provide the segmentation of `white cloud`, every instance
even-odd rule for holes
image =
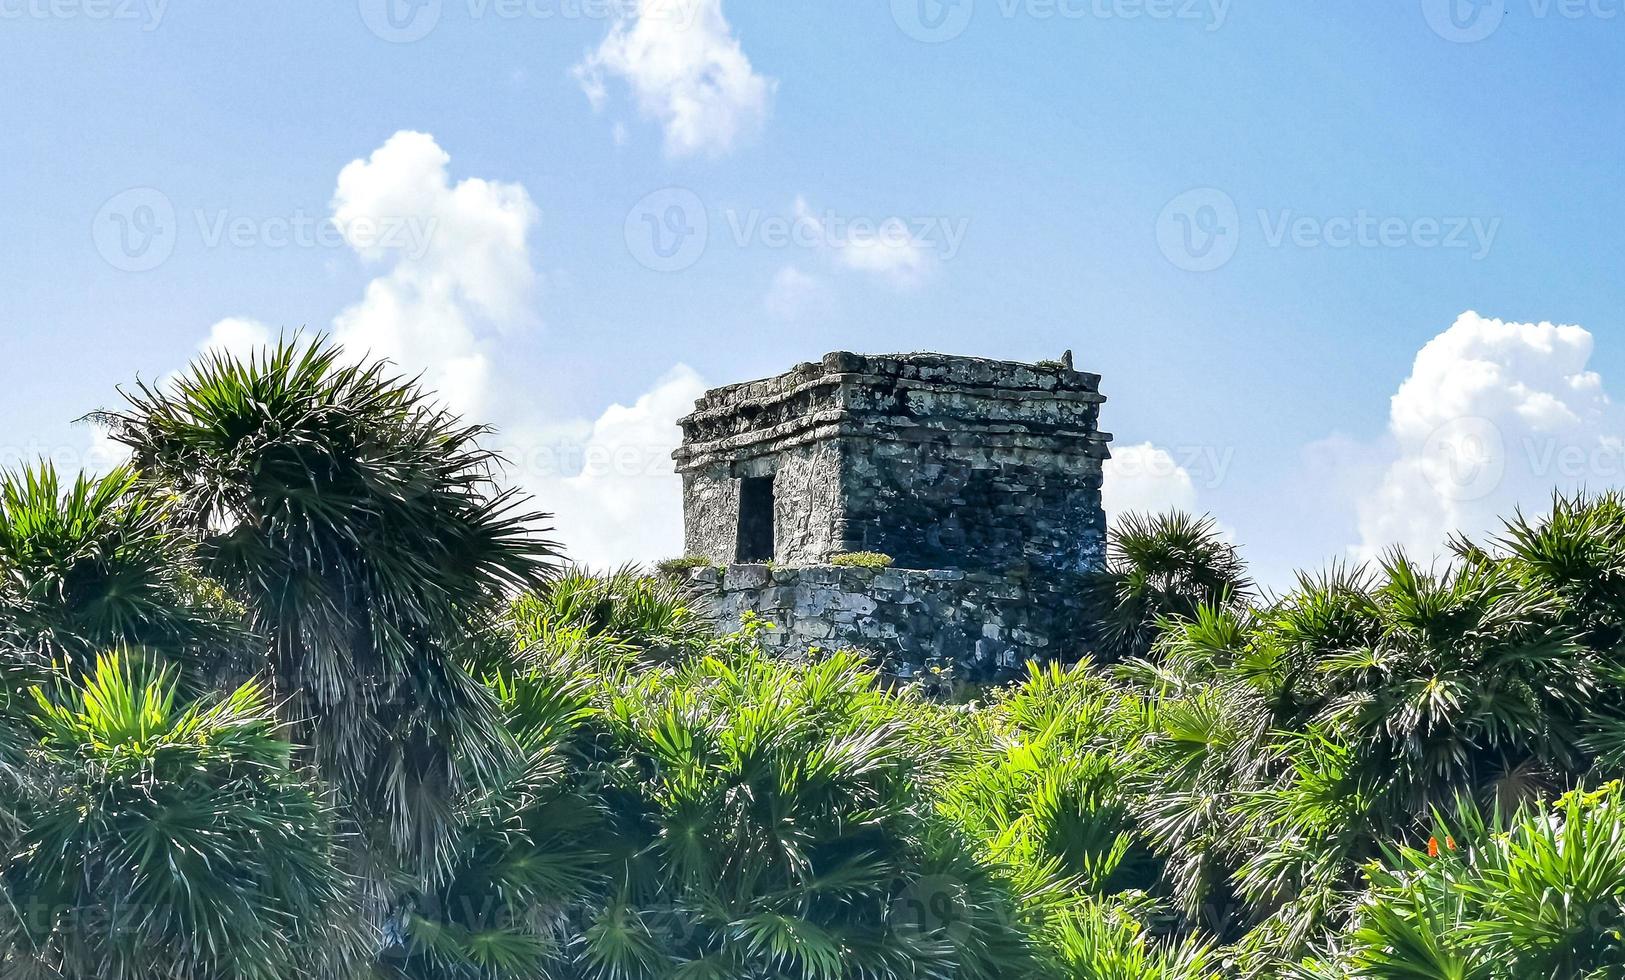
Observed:
[[[718,155],[733,149],[739,140],[760,128],[769,113],[777,82],[756,72],[723,14],[720,0],[639,0],[634,14],[617,20],[599,46],[574,71],[593,107],[600,110],[609,100],[607,77],[623,79],[642,114],[664,126],[666,154],[678,158],[700,153]]]
[[[836,263],[843,268],[872,275],[901,290],[916,289],[928,279],[936,267],[930,243],[920,239],[903,218],[893,217],[876,222],[846,221],[837,226],[815,214],[804,198],[798,197],[794,203],[795,219],[808,227],[816,239],[833,252]]]
[[[838,261],[848,268],[875,275],[900,288],[913,288],[924,282],[932,267],[928,246],[916,239],[901,219],[888,219],[874,234],[855,234],[838,249]]]
[[[785,266],[775,274],[764,300],[764,305],[769,315],[778,320],[788,322],[800,320],[810,313],[817,312],[828,305],[827,289],[822,281],[794,266]]]
[[[612,405],[595,420],[578,420],[542,427],[519,425],[504,430],[502,449],[513,465],[515,478],[537,497],[537,505],[555,514],[555,525],[572,561],[601,569],[632,561],[649,563],[683,553],[682,488],[670,455],[681,439],[677,419],[693,410],[694,402],[707,387],[699,375],[685,365],[677,365],[630,405]]]
[[[1605,391],[1601,377],[1588,367],[1594,337],[1579,326],[1504,322],[1468,312],[1421,349],[1408,376],[1391,400],[1386,459],[1379,478],[1358,495],[1359,542],[1350,549],[1357,558],[1368,559],[1397,544],[1425,559],[1441,553],[1449,534],[1457,530],[1478,534],[1494,530],[1516,507],[1543,510],[1554,488],[1567,490],[1622,481],[1621,418]]]
[[[530,305],[536,281],[527,239],[539,213],[524,187],[469,178],[453,184],[448,175],[449,156],[426,134],[400,132],[369,157],[343,168],[334,198],[334,220],[350,234],[357,227],[432,227],[422,251],[350,238],[362,257],[391,264],[385,273],[368,284],[364,298],[334,321],[338,341],[389,356],[408,371],[425,370],[426,380],[454,408],[474,420],[496,424],[498,446],[512,465],[507,477],[535,497],[536,506],[555,514],[556,535],[572,560],[602,567],[629,561],[653,561],[682,551],[681,489],[670,455],[680,438],[675,419],[688,412],[705,385],[688,367],[677,366],[629,406],[613,405],[595,419],[546,420],[537,417],[526,393],[533,380],[512,371],[500,356],[500,345],[518,330],[536,324]]]
[[[208,335],[198,346],[201,351],[219,351],[241,359],[249,356],[268,346],[273,341],[273,332],[268,326],[252,318],[230,317],[214,323]]]
[[[363,300],[340,313],[334,322],[334,338],[356,353],[389,357],[410,370],[425,369],[425,383],[455,410],[475,418],[489,418],[503,397],[492,371],[492,342],[536,321],[530,307],[536,279],[527,242],[540,214],[523,186],[469,178],[452,185],[448,174],[449,157],[429,134],[402,131],[391,137],[367,159],[352,161],[339,175],[332,203],[334,220],[361,258],[390,267],[367,285]]]
[[[1169,452],[1149,443],[1112,447],[1112,457],[1104,464],[1103,503],[1109,518],[1115,519],[1129,512],[1159,513],[1175,510],[1197,513],[1197,493],[1191,474],[1177,462]]]

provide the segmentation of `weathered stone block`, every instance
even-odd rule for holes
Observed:
[[[771,579],[770,569],[763,565],[746,564],[731,566],[727,571],[726,584],[729,591],[739,591],[762,588],[768,584]]]

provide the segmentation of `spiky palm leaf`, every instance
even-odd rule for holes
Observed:
[[[110,646],[130,646],[188,665],[200,681],[222,668],[240,667],[248,644],[237,604],[211,583],[199,579],[191,541],[168,522],[169,508],[165,501],[140,492],[134,472],[120,466],[98,479],[81,475],[66,484],[49,463],[0,476],[0,618],[7,622],[14,646],[34,649],[45,660],[79,671],[93,664],[96,653]]]
[[[1253,590],[1236,548],[1224,540],[1212,518],[1173,512],[1159,515],[1127,513],[1110,530],[1106,568],[1090,577],[1086,590],[1098,628],[1096,647],[1109,660],[1146,656],[1160,632],[1159,622],[1194,616],[1197,609],[1245,602]]]
[[[627,860],[601,801],[604,760],[592,751],[595,678],[580,665],[561,658],[489,678],[517,748],[503,768],[458,803],[458,833],[446,876],[435,888],[416,892],[397,905],[390,933],[397,942],[383,957],[392,975],[430,980],[532,977],[567,968],[572,931],[582,910],[601,894],[613,860]]]
[[[1522,810],[1509,820],[1484,815],[1470,801],[1461,801],[1447,817],[1437,815],[1426,847],[1390,848],[1385,861],[1369,868],[1370,889],[1340,956],[1349,977],[1376,980],[1434,976],[1472,980],[1509,980],[1612,977],[1625,970],[1625,810],[1617,783],[1593,794],[1573,790],[1555,805]]]

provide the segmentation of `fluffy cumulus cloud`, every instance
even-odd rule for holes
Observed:
[[[1351,548],[1356,557],[1368,560],[1390,546],[1402,546],[1422,557],[1440,554],[1451,532],[1483,533],[1498,528],[1498,518],[1518,507],[1541,509],[1554,489],[1570,490],[1619,483],[1622,478],[1621,415],[1606,393],[1602,378],[1588,367],[1594,337],[1580,326],[1505,322],[1469,312],[1419,350],[1409,376],[1391,399],[1388,441],[1376,450],[1384,457],[1376,478],[1357,498],[1360,541]]]
[[[361,301],[342,312],[334,322],[334,336],[347,347],[426,369],[425,381],[450,407],[482,419],[500,409],[498,383],[492,372],[493,343],[534,321],[532,298],[536,279],[527,240],[540,213],[523,186],[472,178],[453,183],[449,174],[450,157],[429,134],[402,131],[394,135],[365,160],[357,159],[341,170],[332,202],[333,219],[353,249],[366,261],[387,268],[368,285]]]
[[[1109,518],[1114,520],[1121,515],[1133,512],[1159,513],[1171,510],[1198,512],[1197,491],[1191,474],[1166,450],[1151,443],[1112,447],[1112,457],[1105,462],[1102,492],[1104,506]]]
[[[246,358],[267,346],[273,339],[273,331],[266,325],[252,318],[230,317],[217,322],[199,345],[201,351],[214,351],[240,358]]]
[[[574,71],[596,109],[607,105],[611,78],[623,81],[642,115],[660,122],[665,132],[665,150],[671,157],[724,154],[762,125],[769,113],[777,82],[756,72],[723,14],[721,0],[638,0],[634,12],[616,22],[600,45]]]

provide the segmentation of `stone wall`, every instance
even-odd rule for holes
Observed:
[[[1036,579],[981,571],[888,569],[882,570],[824,565],[790,568],[735,564],[726,568],[700,568],[687,573],[691,589],[711,605],[721,630],[735,630],[749,611],[777,627],[764,633],[764,643],[779,653],[800,654],[811,648],[860,650],[869,654],[888,672],[907,679],[930,665],[953,664],[958,679],[974,683],[1006,680],[1020,673],[1028,660],[1079,657],[1083,615],[1079,577],[1061,574]]]
[[[842,551],[877,551],[892,556],[901,567],[924,568],[1031,569],[1078,572],[1103,566],[1106,524],[1101,495],[1102,461],[1068,456],[1052,448],[1025,446],[1014,440],[986,437],[970,443],[944,441],[926,446],[908,437],[846,440],[843,492],[844,510]]]

